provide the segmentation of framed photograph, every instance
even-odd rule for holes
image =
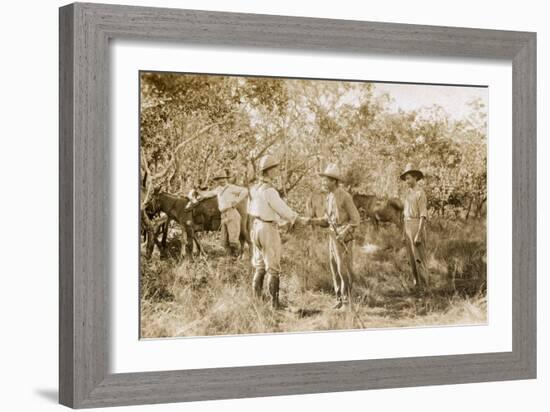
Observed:
[[[267,396],[536,378],[536,37],[535,33],[77,3],[60,8],[60,403],[75,408]]]

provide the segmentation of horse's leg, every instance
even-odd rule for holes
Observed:
[[[182,236],[181,257],[183,258],[185,253],[185,257],[192,259],[193,257],[193,240],[195,236],[193,229],[189,227],[185,226],[182,231]]]
[[[379,226],[380,222],[379,215],[378,217],[375,213],[372,218],[373,218],[373,220],[375,231],[377,231],[379,230]]]
[[[205,253],[203,248],[198,239],[195,235],[193,239],[197,247],[197,249],[199,253],[199,255],[203,255],[206,256],[206,253]]]
[[[160,256],[161,258],[165,258],[167,253],[166,252],[167,249],[165,239],[165,233],[167,233],[167,223],[163,223],[158,226],[155,232],[154,238],[154,242],[157,246],[160,252]],[[161,241],[158,240],[158,236],[162,233],[163,237]]]
[[[375,231],[379,230],[378,229],[378,221],[376,216],[375,213],[373,213],[369,212],[366,216],[366,217],[372,226]]]
[[[146,255],[147,259],[150,259],[154,250],[155,240],[153,231],[148,229],[146,232],[147,234]]]
[[[168,218],[164,224],[163,227],[163,232],[162,239],[161,243],[163,248],[165,249],[166,247],[167,238],[170,220],[169,216]]]

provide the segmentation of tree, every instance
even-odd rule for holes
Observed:
[[[406,163],[412,162],[421,167],[426,177],[423,182],[432,212],[443,214],[451,208],[469,217],[475,215],[486,198],[486,109],[480,99],[469,102],[470,112],[461,120],[452,120],[442,107],[434,106],[408,111],[392,109],[392,97],[386,94],[376,94],[372,83],[250,77],[152,73],[142,73],[141,81],[140,137],[144,194],[159,188],[175,193],[185,193],[190,189],[208,185],[211,176],[227,168],[237,174],[237,184],[249,185],[257,176],[257,163],[260,157],[268,153],[280,156],[282,173],[277,187],[294,207],[302,208],[308,194],[319,187],[318,173],[330,162],[339,163],[346,173],[347,180],[353,191],[391,197],[399,195],[403,188],[398,176]]]

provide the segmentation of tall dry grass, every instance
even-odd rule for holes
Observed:
[[[142,254],[141,277],[141,336],[147,338],[285,332],[441,325],[477,324],[486,322],[486,231],[483,221],[436,221],[430,222],[428,241],[428,262],[431,292],[421,296],[412,291],[412,277],[401,235],[395,226],[385,226],[376,231],[368,224],[362,225],[354,250],[354,271],[353,303],[348,310],[332,310],[333,298],[332,278],[328,264],[327,234],[323,229],[305,228],[284,236],[281,287],[281,298],[287,309],[273,312],[267,302],[253,300],[251,287],[252,271],[247,255],[245,260],[236,260],[225,256],[217,233],[204,235],[201,241],[209,257],[197,256],[194,261],[178,261],[174,258],[160,259],[157,251],[149,261]],[[175,237],[172,243],[172,255],[177,256],[178,244]]]

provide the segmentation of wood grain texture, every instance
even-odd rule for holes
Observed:
[[[60,132],[59,153],[59,268],[59,399],[62,404],[73,404],[73,395],[74,369],[73,360],[74,356],[73,345],[74,334],[73,321],[73,234],[74,230],[73,223],[73,123],[74,102],[73,97],[73,54],[74,20],[71,15],[72,6],[59,14],[60,33],[59,38],[59,62],[60,66],[59,81],[59,128]]]
[[[276,16],[76,3],[60,9],[60,388],[60,403],[76,408],[213,399],[268,396],[336,391],[534,378],[536,373],[536,37],[534,33]],[[189,44],[239,46],[294,50],[298,53],[309,50],[345,53],[374,53],[436,57],[505,59],[513,63],[513,169],[513,351],[503,353],[281,365],[124,374],[109,374],[108,316],[109,222],[108,206],[110,153],[108,129],[109,87],[109,40],[119,38],[158,41],[175,41]]]
[[[521,365],[529,370],[534,377],[536,373],[536,213],[536,37],[532,35],[513,59],[513,207],[513,320],[514,324],[513,337],[513,351],[519,355]]]

